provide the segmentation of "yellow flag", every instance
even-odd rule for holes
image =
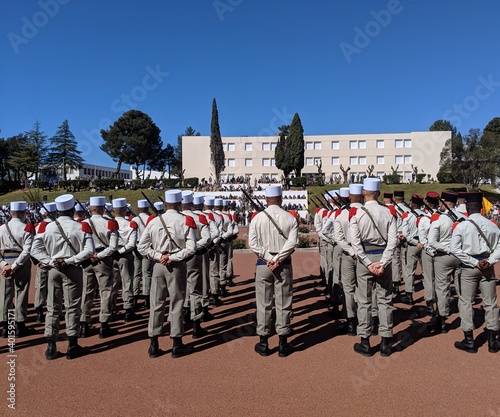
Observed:
[[[483,211],[484,215],[487,215],[491,209],[493,205],[487,198],[483,197],[482,201]]]

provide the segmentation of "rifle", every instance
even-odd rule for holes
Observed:
[[[338,208],[342,209],[342,208],[336,201],[334,197],[328,190],[324,190],[331,198],[333,202]],[[336,193],[337,195],[339,194],[337,193]],[[334,209],[333,206],[332,209]]]
[[[461,218],[459,219],[457,215],[450,209],[449,209],[444,200],[440,197],[438,197],[438,199],[443,205],[446,209],[446,212],[449,216],[454,222],[460,222],[465,220],[465,218]]]
[[[410,211],[414,216],[418,218],[418,217],[422,216],[415,212],[415,211],[411,206],[404,201],[403,202],[403,203]]]
[[[79,203],[81,207],[84,208],[85,216],[86,218],[90,218],[91,216],[91,215],[85,207],[85,206],[82,205],[79,200],[75,197],[75,200],[78,205]]]
[[[261,212],[261,211],[265,210],[265,208],[259,200],[257,198],[257,204],[244,189],[240,187],[240,189],[251,205],[257,212]]]
[[[344,208],[348,210],[350,209],[350,201],[345,199],[345,198],[340,195],[339,193],[335,192],[335,193],[342,202],[344,204]]]
[[[151,201],[142,190],[141,192],[144,197],[148,202],[148,203],[155,214],[157,216],[160,214],[154,205]],[[160,199],[162,198],[160,197],[159,197]],[[163,200],[162,201],[163,203]]]
[[[429,214],[433,214],[434,212],[434,211],[424,200],[423,204],[426,209],[431,213]]]
[[[396,211],[400,216],[400,217],[406,212],[392,199],[394,198],[391,198],[391,202],[396,209]]]
[[[326,210],[331,210],[332,208],[328,203],[327,201],[325,206],[325,203],[321,201],[318,197],[316,197],[316,201],[318,201],[314,203],[319,207],[321,207]],[[312,196],[311,198],[313,198]]]

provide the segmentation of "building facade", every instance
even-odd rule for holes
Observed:
[[[343,178],[342,169],[347,172],[349,181],[357,181],[368,172],[369,167],[373,166],[373,175],[381,178],[386,174],[391,174],[395,171],[402,176],[405,182],[413,180],[413,168],[417,168],[419,173],[426,173],[426,180],[435,179],[439,168],[440,154],[447,140],[451,138],[451,132],[446,131],[394,133],[387,134],[313,135],[304,136],[305,147],[303,175],[318,173],[319,167],[327,179]],[[248,177],[252,180],[266,178],[279,180],[283,174],[275,165],[274,157],[278,136],[242,136],[240,137],[222,137],[226,163],[226,167],[221,176],[224,181],[239,177]],[[216,178],[210,162],[210,136],[182,136],[183,167],[185,177]]]

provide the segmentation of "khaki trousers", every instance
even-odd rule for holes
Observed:
[[[82,313],[81,322],[91,323],[91,311],[97,288],[100,293],[100,307],[99,322],[106,323],[110,321],[112,310],[113,272],[113,259],[109,256],[100,261],[97,265],[91,265],[84,270],[83,279]]]
[[[474,311],[473,306],[476,295],[476,290],[478,286],[480,287],[485,315],[485,323],[488,330],[499,331],[499,309],[497,303],[496,280],[494,271],[492,267],[487,270],[482,271],[476,268],[462,266],[461,271],[458,278],[460,281],[459,309],[461,321],[461,327],[463,331],[472,331],[474,328]]]
[[[27,320],[28,298],[31,274],[31,267],[32,263],[29,259],[13,273],[12,276],[8,277],[0,276],[0,313],[2,318],[1,321],[6,322],[8,321],[8,310],[13,309],[14,307],[14,298],[15,300],[15,322],[24,322]]]
[[[216,245],[211,249],[209,250],[210,272],[210,285],[212,294],[218,294],[220,286],[220,271],[219,267],[220,249],[218,245]]]
[[[35,290],[35,296],[34,307],[39,308],[47,304],[47,288],[48,274],[48,270],[44,270],[40,268],[36,267]]]
[[[424,250],[422,253],[421,262],[422,266],[422,270],[424,277],[423,281],[424,289],[424,297],[425,301],[435,301],[435,285],[434,268],[433,257]]]
[[[227,272],[229,256],[229,243],[227,242],[222,242],[220,243],[219,254],[220,252],[219,259],[219,271],[220,285],[226,285],[227,283]]]
[[[405,260],[403,272],[405,287],[405,292],[414,292],[414,277],[419,259],[421,258],[421,249],[418,249],[416,246],[408,245],[405,252]]]
[[[210,287],[210,261],[208,251],[201,255],[202,262],[201,266],[202,288],[202,307],[209,307]]]
[[[61,271],[54,269],[49,269],[47,309],[45,328],[45,337],[50,338],[58,335],[60,328],[60,324],[59,315],[61,314],[63,301],[65,307],[66,335],[69,337],[77,337],[79,332],[81,311],[81,305],[83,286],[83,270],[77,266],[71,265],[66,267]]]
[[[227,278],[228,278],[232,279],[234,275],[233,262],[233,241],[229,241],[231,242],[228,242],[229,247],[228,252],[228,257],[227,274]]]
[[[147,258],[134,251],[133,253],[134,259],[134,271],[133,292],[134,296],[140,295],[141,291],[141,279],[142,281],[142,295],[149,295],[150,291],[151,282],[151,278],[154,265],[154,261]]]
[[[169,266],[165,266],[160,263],[155,263],[152,277],[150,299],[151,305],[148,326],[148,337],[161,336],[165,316],[166,298],[168,293],[170,297],[169,319],[170,323],[170,338],[183,337],[183,305],[185,297],[187,272],[186,262],[172,262]]]
[[[436,254],[433,259],[435,279],[435,287],[436,303],[439,316],[446,317],[449,315],[450,284],[450,275],[455,273],[458,269],[460,265],[459,261],[454,255]]]
[[[120,282],[121,280],[122,292],[123,306],[125,310],[133,308],[133,287],[134,265],[134,261],[133,254],[131,252],[120,255],[119,259],[115,259],[113,263],[113,297],[115,303],[116,301]]]
[[[292,315],[292,301],[293,295],[292,291],[293,283],[293,272],[291,262],[287,264],[283,264],[274,271],[272,271],[265,265],[257,265],[256,270],[256,280],[255,285],[256,291],[257,321],[257,334],[260,336],[269,336],[271,333],[271,321],[273,302],[273,295],[276,312],[276,331],[279,336],[287,336],[290,332],[290,326]]]
[[[340,265],[341,265],[340,273],[341,277],[341,280],[344,292],[344,297],[346,309],[346,314],[348,319],[356,317],[356,310],[357,308],[355,299],[356,283],[356,267],[357,261],[350,256],[345,254],[342,254]]]
[[[392,294],[392,284],[391,280],[392,274],[390,263],[386,268],[382,276],[376,277],[362,264],[359,261],[356,266],[357,284],[356,293],[356,297],[358,304],[358,322],[357,333],[359,337],[367,338],[371,336],[371,324],[373,295],[375,292],[378,305],[379,331],[380,336],[385,337],[392,337],[393,319]],[[382,254],[369,256],[374,261],[380,261]]]
[[[186,262],[187,272],[187,284],[184,305],[184,307],[190,307],[190,316],[192,320],[199,320],[203,317],[202,304],[202,289],[203,285],[202,272],[202,255],[195,255]]]

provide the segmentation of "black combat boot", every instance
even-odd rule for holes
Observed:
[[[465,339],[460,342],[455,342],[454,347],[460,350],[461,350],[465,351],[469,353],[477,353],[477,348],[475,345],[472,331],[465,331],[464,333]]]
[[[392,343],[391,338],[386,337],[382,337],[382,339],[380,349],[381,356],[386,357],[390,356],[393,352]]]
[[[101,325],[99,332],[99,338],[102,339],[109,337],[118,333],[115,329],[111,329],[108,322],[102,322]]]
[[[400,294],[400,283],[398,282],[393,282],[392,291],[393,295],[396,297],[398,297]]]
[[[43,323],[44,320],[43,307],[37,307],[36,310],[36,322],[39,323]]]
[[[182,343],[182,338],[180,337],[175,337],[171,339],[173,339],[172,358],[177,358],[183,356],[188,355],[194,352],[194,347],[190,346],[187,346]]]
[[[190,307],[183,307],[183,317],[184,323],[190,323],[192,322],[191,315]]]
[[[139,316],[135,314],[133,308],[128,308],[125,313],[125,322],[130,322],[139,319]]]
[[[229,295],[229,291],[228,293],[226,284],[224,284],[220,286],[220,294],[219,292],[220,297],[228,297]]]
[[[143,309],[145,310],[149,310],[150,308],[150,295],[148,294],[143,297],[145,297],[144,300]]]
[[[55,335],[54,337],[48,338],[48,344],[47,349],[45,352],[45,356],[47,360],[52,360],[57,358],[58,354],[56,344],[56,340]]]
[[[434,303],[431,299],[431,301],[426,301],[426,313],[427,315],[432,317],[435,313],[434,307]]]
[[[448,333],[448,328],[446,322],[446,316],[439,316],[439,326],[436,331],[439,333],[439,332],[443,334]]]
[[[214,318],[214,317],[210,312],[208,308],[209,307],[203,307],[203,315],[202,320],[203,322],[207,322],[213,320]]]
[[[401,297],[401,303],[407,304],[409,305],[413,305],[414,303],[413,297],[413,293],[411,292],[406,292],[405,296]]]
[[[7,338],[8,336],[8,323],[6,322],[1,322],[2,329],[1,333],[1,337],[3,338]]]
[[[148,350],[148,354],[150,358],[156,358],[159,356],[160,352],[158,340],[158,336],[154,336],[150,338],[150,346]]]
[[[290,355],[293,351],[293,346],[289,343],[287,341],[287,336],[279,336],[279,357],[286,357]]]
[[[16,337],[19,338],[27,336],[31,334],[33,334],[33,329],[26,326],[25,322],[16,322]]]
[[[231,287],[235,286],[236,285],[233,280],[233,277],[229,277],[231,278],[227,278],[227,285]]]
[[[490,330],[487,329],[488,337],[488,351],[491,353],[496,353],[500,351],[500,342],[498,339],[498,331],[494,331]]]
[[[216,294],[212,294],[212,301],[211,299],[210,304],[215,306],[219,306],[223,305],[223,302],[220,300],[218,295]]]
[[[134,311],[138,311],[139,309],[139,297],[138,295],[134,295],[133,298],[133,309]]]
[[[67,352],[66,357],[66,359],[71,360],[85,355],[89,353],[89,349],[85,347],[78,345],[78,338],[76,337],[68,337],[69,343]]]
[[[90,336],[90,328],[89,324],[85,322],[81,322],[80,335],[81,338],[86,338]]]
[[[354,346],[354,351],[362,355],[367,357],[371,357],[372,356],[369,338],[363,338],[362,336],[360,343],[355,343]]]
[[[379,323],[379,318],[376,316],[372,316],[371,325],[371,334],[374,335],[378,335]]]
[[[255,352],[262,356],[268,356],[270,353],[268,343],[268,336],[260,336],[260,341],[255,346]]]
[[[348,318],[347,321],[347,335],[352,336],[356,336],[357,325],[356,321],[356,317],[352,317],[354,318]]]
[[[202,337],[208,334],[207,330],[202,328],[200,324],[200,320],[194,320],[193,323],[193,330],[192,337],[195,339]]]

